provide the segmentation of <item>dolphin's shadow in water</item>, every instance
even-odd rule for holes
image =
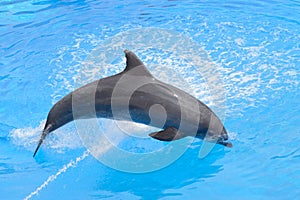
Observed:
[[[133,194],[144,199],[157,199],[164,197],[178,196],[181,193],[166,192],[169,190],[178,189],[194,183],[203,181],[207,178],[212,177],[216,175],[223,170],[223,165],[215,164],[215,161],[220,159],[225,155],[224,148],[217,145],[208,156],[202,159],[198,159],[199,148],[189,149],[176,161],[167,167],[157,171],[148,173],[138,174],[133,174],[112,170],[114,169],[108,169],[106,173],[102,174],[103,176],[97,180],[97,186],[92,196],[96,198],[107,198],[107,195],[103,194],[103,190],[111,192],[112,194],[129,193]]]

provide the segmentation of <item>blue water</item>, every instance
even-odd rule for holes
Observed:
[[[0,199],[184,199],[300,199],[300,111],[299,107],[300,91],[300,2],[295,0],[279,1],[184,1],[94,1],[90,0],[48,1],[5,0],[0,2],[0,147]],[[80,74],[88,74],[82,64],[96,48],[105,51],[104,44],[118,46],[109,39],[138,28],[146,29],[150,27],[160,29],[171,30],[193,40],[216,67],[224,88],[226,107],[219,108],[212,98],[207,97],[207,88],[195,70],[185,70],[184,76],[194,95],[209,105],[221,116],[225,108],[224,121],[234,147],[229,149],[216,145],[209,155],[201,160],[198,155],[202,141],[195,141],[182,156],[172,164],[158,171],[137,174],[122,172],[104,165],[88,153],[78,137],[74,123],[60,129],[48,137],[36,158],[32,157],[48,112],[52,105],[65,95],[82,84],[74,78]],[[166,64],[174,64],[176,70],[187,66],[176,60],[171,51],[163,52],[154,48],[145,50],[141,43],[137,43],[136,53],[151,65],[151,61]],[[111,62],[113,67],[98,77],[88,76],[91,80],[115,74],[123,69],[124,65],[123,53],[116,51],[112,53],[122,56]],[[152,140],[144,144],[125,142],[121,144],[122,148],[144,150],[158,143]],[[109,129],[110,125],[104,124],[104,128]],[[176,78],[170,81],[176,85]],[[217,91],[210,91],[211,96]],[[100,66],[98,71],[104,70]]]

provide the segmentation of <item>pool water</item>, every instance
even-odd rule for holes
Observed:
[[[33,1],[5,0],[0,2],[0,143],[0,199],[193,199],[300,199],[300,111],[299,107],[300,93],[300,2],[295,0],[279,1],[184,1],[94,1],[90,0],[48,1],[35,0]],[[46,119],[48,112],[54,103],[71,91],[87,82],[115,74],[124,68],[125,62],[123,52],[118,50],[130,41],[136,46],[130,46],[143,60],[156,77],[183,88],[210,106],[222,119],[229,133],[230,139],[234,146],[230,149],[218,145],[205,157],[200,159],[198,154],[203,141],[195,140],[181,157],[170,165],[162,169],[146,173],[131,173],[123,172],[105,165],[93,157],[81,142],[74,123],[66,125],[48,137],[36,157],[32,157]],[[220,103],[213,98],[219,91],[209,89],[205,81],[210,78],[197,73],[197,65],[190,68],[187,60],[177,58],[173,51],[179,52],[181,42],[175,41],[176,49],[162,49],[168,40],[168,34],[162,34],[161,49],[143,45],[149,43],[147,39],[131,37],[137,30],[150,30],[172,31],[192,40],[195,48],[190,47],[191,58],[199,56],[199,52],[216,69],[224,91],[224,97]],[[143,152],[162,144],[157,141],[124,140],[119,145],[124,149],[135,152]],[[114,55],[113,60],[102,67],[87,68],[84,64],[92,54],[99,51],[99,63],[106,62],[100,59],[107,51]],[[115,132],[110,121],[101,121],[105,133]],[[183,76],[179,77],[164,74],[168,66]],[[128,124],[136,132],[144,132],[134,125]],[[124,37],[123,43],[117,43],[115,38]],[[78,76],[85,78],[79,80]],[[154,67],[161,64],[160,68]]]

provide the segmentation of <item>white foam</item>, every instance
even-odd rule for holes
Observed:
[[[59,152],[63,151],[63,149],[74,149],[82,147],[81,141],[80,140],[77,134],[75,129],[74,124],[70,123],[71,124],[68,124],[62,128],[57,130],[52,133],[51,132],[45,141],[44,139],[43,146],[47,148],[55,149]],[[28,150],[32,151],[35,149],[38,142],[41,136],[46,120],[42,120],[38,126],[36,127],[28,127],[16,129],[14,129],[9,133],[9,137],[13,144],[24,148]]]
[[[18,146],[22,146],[27,149],[32,149],[30,148],[34,145],[32,144],[37,144],[38,141],[43,129],[45,122],[43,119],[37,127],[28,127],[16,129],[11,130],[10,134],[9,132],[9,137],[12,142],[16,145]]]
[[[230,140],[236,140],[238,136],[239,135],[235,132],[228,132],[228,136]]]

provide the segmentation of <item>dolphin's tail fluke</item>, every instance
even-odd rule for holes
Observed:
[[[33,155],[34,158],[38,150],[43,142],[43,141],[46,136],[50,131],[50,129],[52,125],[50,124],[48,124],[44,129],[38,144],[36,149]]]

